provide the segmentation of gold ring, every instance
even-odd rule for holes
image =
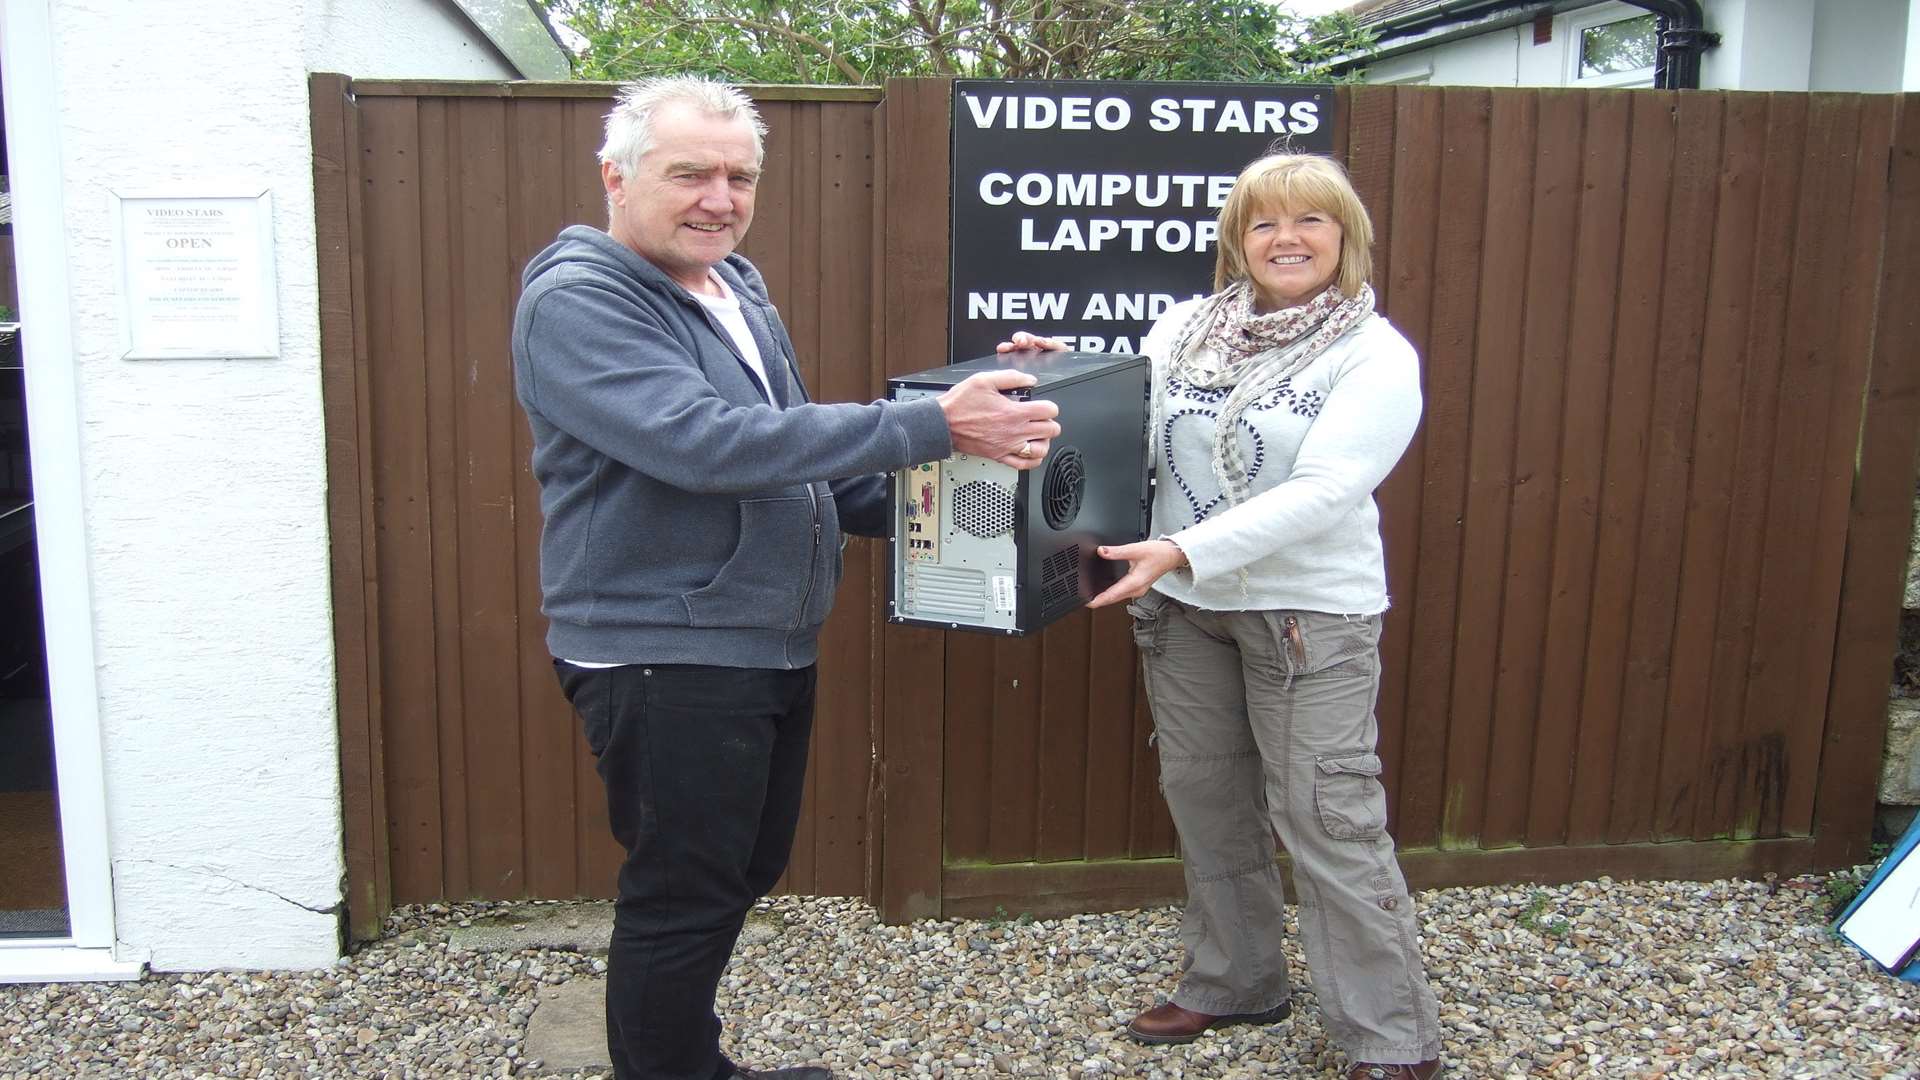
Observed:
[[[1018,452],[1017,456],[1024,459],[1031,459],[1034,455],[1031,446],[1031,440],[1023,440],[1022,446]]]

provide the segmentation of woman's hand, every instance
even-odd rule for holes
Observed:
[[[1103,558],[1116,562],[1123,561],[1129,564],[1128,572],[1112,586],[1089,601],[1088,606],[1096,608],[1127,601],[1144,595],[1155,582],[1167,573],[1189,564],[1186,555],[1178,545],[1169,540],[1155,539],[1131,544],[1099,547],[1097,553]]]
[[[1032,349],[1046,351],[1066,351],[1068,347],[1062,342],[1054,338],[1038,336],[1024,331],[1015,331],[1009,340],[996,345],[996,353]]]

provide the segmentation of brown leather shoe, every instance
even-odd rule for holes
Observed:
[[[1194,1041],[1207,1030],[1239,1024],[1267,1024],[1276,1023],[1290,1016],[1292,1009],[1290,1000],[1261,1013],[1213,1015],[1190,1011],[1169,1001],[1137,1015],[1127,1026],[1128,1033],[1138,1041],[1153,1044],[1176,1044]]]
[[[1349,1069],[1348,1080],[1431,1080],[1442,1072],[1441,1061],[1436,1058],[1414,1064],[1397,1064],[1355,1063]]]

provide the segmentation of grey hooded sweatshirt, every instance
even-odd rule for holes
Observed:
[[[793,346],[752,263],[736,253],[714,268],[738,297],[774,391],[771,402],[726,335],[694,297],[650,263],[599,229],[574,225],[528,264],[511,336],[517,395],[530,423],[542,512],[541,574],[548,647],[557,658],[612,663],[693,663],[735,667],[796,668],[815,662],[817,630],[828,614],[840,574],[841,530],[877,536],[884,526],[884,476],[869,475],[949,456],[952,446],[943,413],[934,399],[866,404],[809,404],[795,364]]]

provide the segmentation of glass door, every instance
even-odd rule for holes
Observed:
[[[65,937],[70,933],[60,823],[28,446],[20,326],[17,317],[10,196],[4,178],[4,155],[0,151],[0,865],[8,869],[0,878],[0,937]]]
[[[0,336],[0,983],[138,978],[145,957],[115,941],[105,780],[91,623],[80,428],[68,284],[58,112],[18,104],[59,100],[48,0],[0,0],[0,174],[6,177],[0,227],[0,306],[8,308]]]

